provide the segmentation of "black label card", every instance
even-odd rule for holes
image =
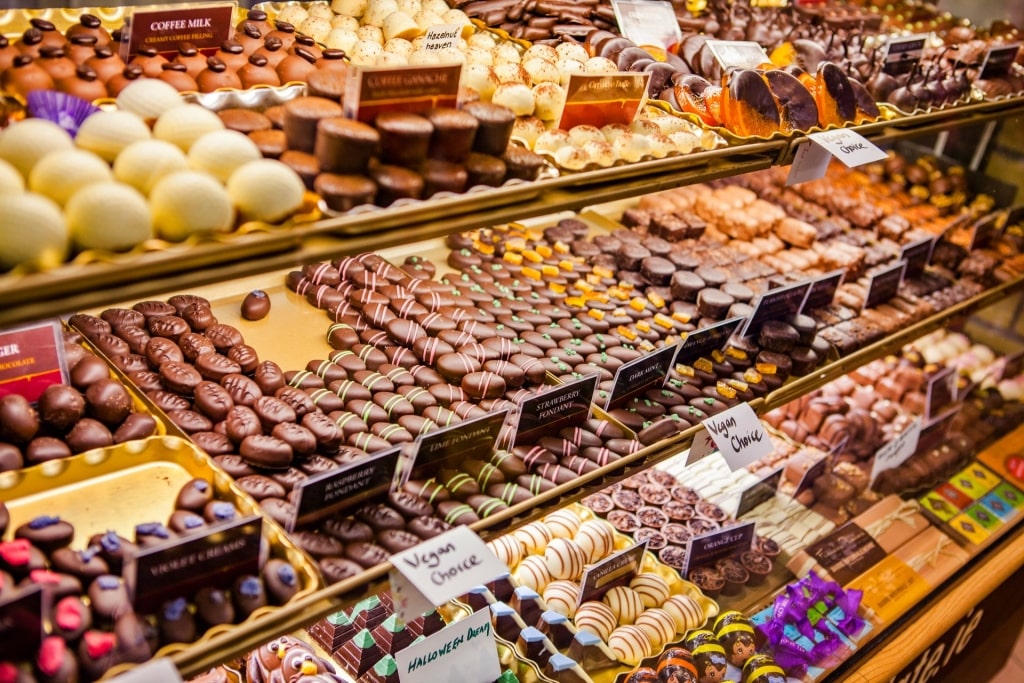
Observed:
[[[845,270],[835,270],[813,281],[800,311],[823,308],[832,304],[835,295],[845,276]]]
[[[152,612],[167,600],[183,596],[191,596],[201,588],[209,586],[226,587],[236,578],[245,574],[259,574],[262,533],[262,518],[256,515],[212,527],[200,534],[192,535],[150,548],[140,549],[126,559],[123,572],[136,612]]]
[[[721,351],[745,319],[741,317],[735,317],[689,333],[685,339],[678,343],[679,349],[674,361],[675,364],[691,365],[698,358],[709,355],[713,351]]]
[[[627,585],[640,571],[647,546],[646,540],[610,556],[592,565],[585,571],[581,581],[578,604],[593,600],[600,600],[603,595],[614,586]]]
[[[6,585],[4,599],[0,599],[0,660],[15,661],[31,659],[38,650],[42,641],[44,623],[43,614],[49,609],[44,604],[42,585],[37,584],[22,590],[18,590]]]
[[[901,38],[897,37],[891,37],[887,47],[883,71],[891,75],[899,75],[909,73],[920,61],[928,36],[915,35]]]
[[[962,405],[955,405],[939,415],[923,426],[919,437],[917,449],[917,453],[925,453],[941,445],[946,439],[953,420],[961,410]]]
[[[901,261],[891,266],[878,272],[871,277],[868,293],[862,309],[872,308],[887,302],[897,294],[906,268],[906,262]]]
[[[487,462],[494,452],[496,439],[508,415],[508,409],[482,416],[424,434],[417,439],[418,449],[412,469],[413,478],[421,478],[422,473],[429,472],[433,473],[444,463],[451,460],[477,459]]]
[[[769,320],[781,320],[799,313],[803,306],[805,298],[811,287],[811,280],[771,290],[761,295],[757,301],[754,312],[748,319],[741,334],[742,337],[750,337],[759,333],[761,326]]]
[[[886,557],[886,553],[870,535],[860,527],[852,522],[847,522],[822,539],[808,547],[807,552],[819,562],[841,584],[845,585],[872,567]]]
[[[920,276],[931,261],[931,257],[936,241],[937,237],[926,237],[905,246],[901,250],[900,260],[906,261],[906,269],[904,275],[907,278],[912,278]]]
[[[551,388],[538,395],[532,396],[521,403],[516,434],[514,442],[516,446],[526,443],[534,443],[538,437],[556,433],[563,428],[582,426],[589,417],[591,405],[597,387],[599,376],[595,374]]]
[[[401,448],[395,447],[359,461],[307,478],[294,487],[294,496],[295,515],[287,530],[294,531],[298,526],[356,506],[388,490],[398,464]]]
[[[610,410],[618,407],[652,387],[660,387],[672,366],[678,349],[676,344],[668,345],[620,366],[616,372],[614,379],[613,388],[606,403],[605,409]]]
[[[747,522],[721,529],[701,535],[692,537],[688,540],[686,556],[682,570],[682,576],[686,577],[692,568],[709,565],[722,558],[751,548],[755,533],[755,522]]]
[[[955,368],[951,366],[936,373],[929,379],[926,397],[926,421],[932,420],[939,415],[952,404],[955,398],[955,392],[957,376]]]
[[[1005,75],[1014,61],[1020,47],[1020,42],[1015,44],[990,48],[987,52],[981,69],[979,78],[984,79],[991,79]]]
[[[736,514],[736,519],[741,517],[759,505],[773,498],[777,492],[784,468],[781,466],[752,486],[742,492]]]
[[[827,471],[830,461],[828,457],[823,457],[806,470],[804,474],[793,493],[794,498],[811,489],[816,479]],[[845,446],[845,439],[842,445]]]
[[[968,250],[986,246],[994,235],[999,231],[999,224],[1003,217],[1002,212],[997,212],[982,218],[975,222],[971,229],[970,239],[967,245]]]

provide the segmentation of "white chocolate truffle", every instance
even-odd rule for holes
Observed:
[[[644,136],[633,133],[625,133],[613,141],[612,145],[617,157],[628,162],[636,162],[648,156],[650,152],[650,143]]]
[[[466,62],[466,58],[465,53],[456,47],[449,47],[435,51],[438,57],[438,63],[443,64],[462,64]]]
[[[411,17],[423,10],[423,8],[421,0],[397,0],[398,10],[399,11],[403,12]]]
[[[396,11],[386,17],[383,26],[383,34],[385,41],[395,38],[399,38],[410,40],[422,34],[424,30],[418,26],[411,16],[401,11]]]
[[[489,50],[493,49],[497,44],[497,39],[491,34],[487,32],[477,32],[467,38],[469,48],[478,47]]]
[[[168,142],[160,140],[143,140],[131,144],[120,152],[113,165],[114,176],[118,181],[131,185],[144,194],[148,196],[156,182],[170,173],[188,169],[188,160],[180,148]]]
[[[525,62],[532,58],[539,58],[557,64],[559,56],[555,48],[549,45],[541,44],[535,44],[528,48],[523,54],[522,59]]]
[[[20,266],[33,270],[49,270],[63,263],[67,255],[69,238],[64,216],[59,206],[49,198],[29,192],[19,194],[5,196],[3,200],[3,218],[0,222],[0,243],[4,244],[0,252],[0,268],[5,270]]]
[[[700,142],[697,137],[688,131],[679,130],[668,134],[668,136],[674,145],[677,152],[681,154],[687,154],[699,148]]]
[[[382,47],[385,42],[385,36],[381,27],[370,25],[362,25],[356,30],[356,34],[359,40],[373,42]]]
[[[676,632],[681,634],[691,629],[700,627],[706,620],[703,610],[698,602],[688,595],[682,594],[672,596],[660,607],[672,616],[676,624]]]
[[[656,573],[645,572],[635,576],[629,585],[639,596],[645,608],[659,607],[670,598],[670,588],[666,580]]]
[[[533,91],[536,103],[535,110],[535,115],[544,121],[555,122],[560,120],[566,104],[567,93],[558,83],[547,82],[534,86]]]
[[[372,0],[367,6],[361,18],[361,22],[364,26],[367,25],[382,27],[387,17],[399,9],[396,0]]]
[[[520,140],[530,148],[533,149],[534,144],[539,136],[545,132],[546,127],[540,119],[534,116],[524,116],[516,119],[513,126],[512,137]]]
[[[444,24],[444,22],[440,15],[431,11],[420,11],[413,16],[416,23],[424,32],[431,27]]]
[[[588,154],[581,148],[570,146],[560,148],[554,152],[554,158],[555,162],[560,168],[571,171],[579,171],[585,169],[590,162]]]
[[[511,533],[523,546],[525,553],[531,555],[542,553],[548,544],[553,538],[550,529],[545,525],[539,522],[532,522]]]
[[[570,79],[573,74],[583,74],[585,71],[583,62],[570,59],[559,59],[557,66],[560,73],[560,84],[564,87],[568,86]]]
[[[536,106],[532,90],[527,86],[521,83],[500,83],[495,89],[491,99],[492,103],[505,106],[518,116],[532,115]]]
[[[536,140],[534,144],[534,152],[546,152],[554,154],[560,149],[572,146],[568,132],[557,128],[548,130],[541,134]]]
[[[700,132],[700,145],[703,150],[707,151],[719,148],[725,144],[725,140],[712,130],[704,130]]]
[[[533,57],[522,62],[522,67],[527,73],[533,84],[547,83],[560,84],[561,79],[561,75],[555,63],[544,59]]]
[[[676,153],[676,146],[670,138],[659,132],[658,133],[648,134],[646,136],[650,144],[650,154],[656,158],[663,158]]]
[[[654,648],[646,632],[637,626],[625,625],[615,629],[608,638],[608,645],[619,661],[629,666],[635,666],[639,664],[640,660],[654,652]]]
[[[248,136],[234,130],[221,130],[207,133],[195,141],[188,152],[188,164],[191,169],[209,172],[224,184],[235,170],[245,164],[262,158],[259,148]]]
[[[579,586],[575,582],[567,580],[557,580],[548,584],[542,593],[542,597],[548,608],[571,619],[574,615],[579,597]]]
[[[357,29],[358,31],[359,23],[357,18],[344,15],[335,15],[330,21],[332,30],[343,29],[351,31],[354,35]]]
[[[339,49],[349,54],[359,40],[355,31],[349,28],[334,28],[325,38],[324,43],[328,48]]]
[[[297,27],[308,17],[308,11],[298,3],[286,3],[282,8],[275,18],[278,21],[289,23]]]
[[[152,218],[145,197],[131,186],[110,180],[83,187],[68,200],[65,210],[65,215],[72,240],[79,249],[96,249],[112,251],[125,251],[152,237]]]
[[[282,221],[301,207],[306,188],[298,174],[287,166],[275,160],[261,159],[241,166],[232,174],[227,183],[228,194],[244,219],[276,223]]]
[[[462,37],[467,38],[476,31],[468,15],[462,10],[453,8],[448,10],[440,15],[441,23],[447,25],[457,25],[462,27]]]
[[[555,51],[558,57],[562,59],[569,59],[584,63],[590,58],[585,48],[581,44],[570,42],[563,42],[555,47]]]
[[[35,164],[49,153],[73,148],[74,144],[71,137],[63,128],[47,120],[30,118],[14,124],[0,131],[0,159],[6,161],[18,171],[24,180],[28,179]]]
[[[606,141],[610,143],[625,133],[630,132],[630,128],[625,125],[620,123],[612,123],[601,127],[600,130]]]
[[[490,49],[477,46],[470,46],[466,51],[466,60],[467,64],[473,65],[477,64],[481,65],[492,66],[494,63],[493,55]]]
[[[574,619],[577,629],[590,631],[606,642],[616,626],[616,617],[610,608],[602,602],[589,601],[583,603],[577,608]]]
[[[584,552],[575,542],[566,538],[554,538],[547,546],[544,551],[544,558],[553,579],[577,579],[582,575],[586,559]]]
[[[409,65],[409,60],[406,56],[390,52],[385,51],[378,60],[377,64],[378,66],[397,67]]]
[[[498,84],[498,80],[491,67],[483,64],[466,64],[462,71],[460,87],[474,90],[483,101],[490,101]]]
[[[112,110],[98,112],[85,120],[79,130],[75,142],[78,147],[93,152],[108,162],[113,162],[121,151],[134,142],[151,139],[152,135],[149,128],[138,115],[126,111]],[[220,121],[216,114],[207,111],[207,114]],[[197,105],[190,105],[200,109]]]
[[[194,142],[207,133],[224,129],[224,125],[221,119],[213,112],[199,105],[190,104],[165,112],[158,118],[153,129],[153,134],[155,138],[171,142],[187,153]]]
[[[363,40],[359,40],[353,45],[352,50],[348,53],[352,63],[361,66],[372,66],[376,65],[383,54],[383,49],[381,44],[375,42]]]
[[[414,50],[412,43],[410,41],[403,38],[394,38],[387,41],[384,46],[384,53],[391,53],[399,55],[406,59],[411,55]]]
[[[492,54],[495,64],[509,63],[518,64],[521,60],[521,55],[517,47],[513,44],[509,42],[503,42],[495,45],[492,49]]]
[[[500,83],[511,83],[528,84],[530,76],[521,65],[517,63],[505,62],[499,62],[492,67]]]
[[[552,578],[543,557],[535,555],[531,555],[523,559],[516,568],[513,573],[513,577],[519,585],[526,586],[539,593],[543,591],[547,584],[551,582]]]
[[[422,7],[422,11],[429,11],[438,14],[443,14],[448,8],[448,3],[444,0],[421,0]]]
[[[644,605],[638,593],[634,590],[626,586],[615,586],[603,596],[602,601],[611,609],[619,624],[632,624],[635,620],[644,610]]]
[[[572,539],[578,531],[581,524],[581,520],[577,514],[571,510],[567,509],[562,509],[551,513],[542,518],[543,523],[545,523],[551,531],[554,538]]]
[[[409,65],[436,65],[441,63],[441,57],[437,51],[422,49],[415,49],[409,58]]]
[[[81,188],[91,184],[112,180],[113,176],[109,166],[103,159],[88,151],[77,149],[69,149],[49,154],[37,163],[30,174],[28,187],[32,191],[48,197],[62,206],[66,205],[69,199]]]
[[[605,141],[595,141],[591,140],[583,144],[581,150],[590,163],[594,163],[603,168],[607,168],[613,165],[617,159],[616,155],[611,144]]]
[[[647,610],[637,617],[635,625],[646,633],[654,651],[659,650],[674,639],[676,634],[674,618],[661,608],[654,608]]]
[[[321,2],[319,3],[310,3],[307,9],[307,18],[321,18],[330,21],[335,13],[327,3]]]
[[[614,62],[604,57],[590,57],[584,64],[584,73],[594,75],[612,74],[617,72],[618,70]]]
[[[297,31],[311,37],[318,42],[323,42],[332,29],[332,27],[329,20],[325,18],[310,16],[297,27]]]
[[[521,543],[510,535],[505,535],[492,540],[487,543],[488,547],[494,555],[508,567],[512,567],[518,565],[523,558],[523,549]]]
[[[135,114],[145,121],[154,120],[167,111],[184,105],[185,103],[180,94],[173,86],[159,79],[147,78],[140,78],[129,83],[118,95],[116,99],[118,109]]]
[[[163,177],[153,187],[149,196],[155,231],[161,238],[175,242],[184,240],[195,234],[208,234],[229,232],[234,224],[235,211],[227,191],[214,177],[202,172],[186,170],[172,173]]]
[[[630,130],[636,133],[647,135],[659,134],[663,132],[661,128],[656,121],[639,116],[628,127]]]
[[[331,9],[337,14],[357,18],[361,17],[367,10],[369,0],[332,0]]]
[[[568,131],[570,143],[576,146],[581,146],[588,142],[606,142],[605,138],[600,129],[594,126],[585,124],[575,126]]]
[[[25,180],[14,166],[5,160],[0,159],[0,197],[12,194],[19,194],[25,191]]]

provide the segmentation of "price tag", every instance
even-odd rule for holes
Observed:
[[[760,481],[742,492],[735,517],[740,518],[748,512],[763,503],[775,497],[783,472],[783,467],[781,466]]]
[[[681,42],[682,36],[674,8],[671,3],[658,0],[611,0],[617,23],[621,34],[639,46],[655,46],[672,51]]]
[[[829,150],[811,141],[802,143],[798,146],[786,180],[786,186],[791,186],[819,179],[826,175],[832,156]]]
[[[43,615],[50,610],[49,605],[44,605],[44,597],[42,585],[37,584],[21,590],[6,586],[4,598],[0,600],[0,661],[19,661],[33,656],[38,650],[42,641],[44,622]]]
[[[793,497],[796,498],[806,491],[811,489],[815,480],[827,471],[829,464],[829,458],[823,457],[807,469],[793,493]],[[845,447],[845,439],[843,444]]]
[[[613,387],[606,403],[605,409],[610,410],[618,407],[652,387],[662,385],[672,365],[678,349],[676,344],[671,344],[663,347],[641,357],[623,364],[617,369],[613,382]]]
[[[259,574],[262,533],[262,517],[256,515],[211,527],[200,534],[194,534],[149,548],[137,548],[125,561],[123,573],[135,609],[140,612],[154,612],[165,601],[183,595],[190,595],[205,586],[227,587],[236,578],[244,574]]]
[[[562,130],[568,130],[579,125],[592,125],[599,128],[611,124],[621,124],[628,125],[632,123],[646,99],[651,73],[619,72],[611,74],[596,75],[572,74],[567,85],[567,97],[559,125]]]
[[[496,439],[508,415],[509,410],[502,410],[461,422],[451,426],[435,430],[417,438],[418,448],[410,470],[419,473],[434,471],[443,463],[453,460],[475,459],[488,461],[495,450]]]
[[[802,310],[805,299],[811,287],[811,280],[771,290],[761,295],[758,299],[752,315],[748,318],[740,336],[749,337],[757,334],[764,323],[770,320],[782,320],[797,314]]]
[[[710,434],[712,440],[725,459],[731,471],[735,471],[772,453],[774,447],[762,424],[749,404],[743,402],[717,415],[706,418],[702,424]]]
[[[134,667],[129,671],[114,678],[117,683],[182,683],[183,679],[171,660],[164,656]]]
[[[719,559],[751,548],[755,533],[755,522],[746,522],[690,538],[687,543],[687,551],[681,575],[687,577],[692,568],[712,564]]]
[[[810,288],[801,308],[801,313],[805,310],[813,310],[827,307],[832,304],[835,294],[845,277],[845,271],[841,269],[831,272],[811,282]]]
[[[501,673],[497,647],[490,619],[490,609],[484,608],[465,618],[457,621],[430,636],[396,653],[395,657],[400,683],[422,683],[427,680],[448,683],[490,683],[498,679]]]
[[[906,262],[901,261],[872,275],[862,310],[875,307],[887,302],[897,294],[906,268]]]
[[[696,359],[706,356],[714,351],[723,349],[736,330],[745,320],[741,317],[735,317],[689,333],[686,338],[678,343],[678,350],[673,363],[691,365]]]
[[[592,600],[600,600],[603,595],[614,586],[627,585],[639,572],[642,566],[644,554],[647,548],[647,541],[645,540],[610,556],[590,566],[585,572],[581,580],[577,606]]]
[[[904,246],[901,250],[900,259],[907,262],[906,269],[904,275],[905,278],[912,278],[917,277],[924,273],[925,269],[930,262],[932,253],[937,239],[936,237],[926,237]]]
[[[455,107],[457,103],[462,64],[391,67],[377,67],[355,66],[349,68],[344,92],[343,103],[345,116],[365,123],[373,121],[380,112],[399,111],[419,113],[435,107]]]
[[[595,374],[560,385],[528,398],[521,403],[514,446],[536,442],[537,437],[556,433],[564,428],[581,426],[589,418],[591,405],[597,387],[599,376]]]
[[[919,442],[921,431],[921,417],[916,417],[912,423],[899,435],[880,449],[875,455],[872,467],[870,481],[872,485],[882,471],[897,467],[905,461],[915,453]]]
[[[957,378],[956,370],[952,365],[938,372],[929,379],[926,397],[926,421],[930,421],[943,412],[954,402],[956,382]]]
[[[66,383],[68,375],[63,346],[63,337],[60,324],[55,321],[47,321],[0,331],[0,395],[19,394],[30,402],[36,402],[47,386]]]
[[[709,39],[705,43],[721,66],[723,72],[732,68],[755,69],[769,62],[769,57],[761,45],[753,41],[731,41]]]
[[[456,48],[462,36],[462,26],[457,24],[443,24],[432,26],[428,28],[423,38],[422,49],[429,51],[438,51]]]
[[[808,139],[813,143],[824,148],[836,159],[849,168],[853,168],[866,164],[884,160],[888,157],[885,152],[858,133],[850,129],[838,129],[808,134]]]
[[[904,37],[891,37],[888,43],[882,70],[891,75],[907,74],[920,62],[927,39],[927,35],[916,34]]]
[[[356,506],[387,491],[397,468],[402,447],[397,446],[373,456],[305,479],[295,485],[293,490],[295,514],[288,526],[287,531],[294,531],[298,526]]]
[[[984,79],[990,79],[1006,75],[1015,59],[1020,47],[1020,43],[1013,43],[1015,44],[989,48],[986,53],[980,72],[979,78]]]
[[[230,39],[237,2],[202,4],[176,9],[148,10],[136,10],[126,17],[124,31],[129,39],[120,44],[120,55],[124,62],[144,48],[153,48],[165,55],[176,54],[183,43],[191,43],[201,50],[217,49],[222,42]]]
[[[474,586],[485,583],[510,570],[487,547],[480,537],[466,526],[458,526],[451,530],[404,551],[392,555],[391,562],[400,579],[399,584],[403,596],[409,596],[417,606],[427,604],[427,609],[417,612],[402,611],[401,618],[408,621],[439,605],[467,592]]]

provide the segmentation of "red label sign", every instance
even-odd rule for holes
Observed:
[[[641,73],[623,72],[603,75],[591,75],[571,74],[567,88],[567,98],[559,126],[562,130],[568,130],[577,125],[591,125],[599,128],[609,124],[631,124],[635,118],[646,97],[650,73]]]
[[[183,43],[190,43],[202,50],[216,50],[224,40],[230,39],[236,2],[193,6],[181,9],[134,11],[127,21],[128,41],[121,44],[121,58],[127,61],[128,57],[136,54],[143,48],[153,48],[162,53],[176,53]]]
[[[63,347],[63,339],[60,324],[54,320],[0,331],[0,395],[19,394],[34,403],[48,386],[66,382],[67,371]]]
[[[362,67],[349,69],[343,101],[346,116],[364,122],[372,122],[379,113],[387,111],[399,111],[418,113],[437,107],[455,107],[458,100],[458,91],[462,68],[461,64],[438,66]]]

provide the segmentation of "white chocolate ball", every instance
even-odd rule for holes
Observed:
[[[523,549],[521,543],[510,535],[505,535],[492,540],[487,543],[488,547],[496,557],[504,563],[507,567],[512,567],[520,563],[523,558]]]
[[[385,51],[377,62],[378,66],[399,67],[409,65],[409,58],[400,54]]]
[[[61,265],[67,256],[69,243],[67,226],[60,207],[49,198],[29,192],[5,196],[3,202],[3,218],[0,222],[0,243],[4,244],[0,252],[0,269],[10,269],[20,265],[33,270],[47,270]]]
[[[153,137],[173,143],[187,153],[194,142],[207,133],[224,129],[224,125],[221,119],[213,112],[199,105],[189,104],[166,112],[157,119],[153,129]]]
[[[188,165],[195,170],[206,171],[225,184],[235,170],[245,164],[262,158],[259,148],[248,136],[234,130],[221,130],[207,133],[195,141],[188,152]]]
[[[487,32],[477,32],[467,38],[467,43],[470,48],[475,47],[490,50],[494,48],[497,44],[496,38],[491,34]]]
[[[645,608],[659,607],[670,598],[670,588],[666,580],[657,574],[646,572],[635,576],[629,585],[639,596]]]
[[[545,132],[546,128],[543,122],[538,118],[534,116],[517,117],[513,126],[512,137],[521,140],[532,150],[538,137]]]
[[[140,78],[130,83],[118,94],[116,101],[119,110],[130,112],[135,114],[144,120],[153,120],[171,109],[183,106],[185,103],[180,94],[173,86],[159,79],[147,78]]]
[[[551,575],[555,579],[571,580],[577,579],[582,575],[586,559],[584,552],[575,542],[566,538],[560,537],[552,540],[544,550],[544,559]]]
[[[571,510],[563,509],[550,513],[541,519],[548,527],[551,531],[554,538],[572,539],[579,529],[581,524],[581,520],[577,514]]]
[[[320,18],[329,21],[334,16],[334,12],[328,4],[324,3],[311,3],[307,9],[307,17],[312,18]]]
[[[276,20],[292,24],[297,27],[308,17],[308,11],[298,3],[286,3],[276,17]]]
[[[526,554],[531,555],[543,552],[547,545],[553,538],[550,529],[545,525],[539,522],[531,522],[513,532],[512,536],[518,540],[522,545]]]
[[[80,128],[74,143],[79,147],[93,152],[108,162],[113,162],[121,151],[134,142],[151,139],[152,135],[149,128],[138,115],[126,111],[115,110],[111,111],[101,111],[87,118]],[[210,114],[216,118],[216,114]]]
[[[402,11],[396,11],[386,17],[383,26],[383,36],[386,41],[395,38],[399,38],[410,40],[418,36],[423,34],[424,30],[420,27],[410,15]]]
[[[562,42],[554,48],[558,58],[574,60],[583,63],[589,59],[589,55],[584,47],[578,43],[568,42]]]
[[[615,615],[619,624],[632,624],[635,620],[644,610],[643,602],[636,591],[626,586],[614,586],[603,596],[602,600],[611,610]]]
[[[616,616],[605,603],[594,601],[588,601],[579,606],[576,611],[574,620],[577,628],[581,630],[588,630],[606,642],[616,626]]]
[[[195,234],[229,233],[234,224],[235,211],[231,199],[226,190],[212,175],[196,171],[185,170],[172,173],[159,180],[153,187],[149,198],[155,229],[159,237],[171,241],[182,241]]]
[[[490,101],[498,84],[497,77],[489,66],[482,64],[468,64],[463,67],[460,86],[464,88],[469,88],[475,91],[483,101]]]
[[[25,191],[25,180],[14,166],[8,162],[0,159],[0,197],[12,194],[19,194]]]
[[[511,62],[499,62],[492,67],[500,83],[518,83],[525,84],[529,82],[529,74],[520,64]]]
[[[570,143],[576,146],[581,146],[588,142],[606,142],[605,138],[600,129],[594,126],[585,124],[575,126],[568,131],[569,135]]]
[[[579,171],[584,169],[590,162],[590,158],[585,150],[577,147],[568,146],[560,148],[554,152],[554,161],[560,168],[571,171]]]
[[[636,162],[648,156],[650,152],[650,144],[646,137],[633,133],[626,133],[612,141],[612,145],[617,157],[628,162]]]
[[[422,49],[414,49],[413,53],[409,56],[409,65],[437,65],[441,63],[441,57],[437,51]]]
[[[618,71],[617,67],[613,61],[603,57],[590,57],[584,64],[584,71],[586,74],[601,75],[614,73]]]
[[[70,135],[58,125],[44,119],[30,119],[13,124],[0,132],[0,160],[6,161],[18,171],[24,180],[28,179],[35,164],[49,153],[73,148],[74,144]]]
[[[473,25],[468,15],[462,10],[453,8],[448,10],[440,15],[441,24],[452,25],[457,25],[462,27],[462,37],[467,38],[475,32]]]
[[[376,65],[383,54],[383,49],[380,43],[364,40],[358,40],[353,46],[349,54],[350,59],[353,64],[363,66],[372,66]]]
[[[399,11],[403,12],[411,17],[423,10],[423,8],[421,0],[397,0],[398,7]]]
[[[361,41],[367,41],[375,43],[380,46],[383,46],[385,42],[385,35],[381,27],[370,25],[362,25],[356,30],[356,34]]]
[[[115,160],[113,167],[114,176],[118,181],[131,185],[144,194],[148,196],[156,182],[170,173],[188,169],[188,160],[180,148],[164,140],[143,140],[134,143],[122,150]]]
[[[359,27],[359,23],[357,18],[344,15],[335,15],[330,21],[332,30],[339,29],[345,29],[350,31],[354,34]]]
[[[537,58],[552,62],[557,64],[558,58],[558,54],[553,46],[541,44],[535,44],[528,48],[523,54],[522,59],[524,62],[533,58]]]
[[[361,24],[382,27],[387,16],[399,10],[398,3],[394,0],[375,0],[369,2],[362,16]]]
[[[414,50],[412,43],[410,41],[403,38],[394,38],[385,42],[384,49],[385,53],[391,53],[399,55],[406,59],[411,55]]]
[[[321,17],[310,16],[297,27],[297,31],[311,37],[318,42],[323,42],[332,29],[332,27],[329,20]]]
[[[492,54],[495,64],[509,63],[518,64],[521,60],[521,55],[517,47],[513,44],[509,42],[503,42],[496,45],[492,48]]]
[[[282,221],[301,207],[306,188],[298,174],[287,166],[275,160],[261,159],[241,166],[232,174],[227,183],[228,194],[244,219],[276,223]]]
[[[538,57],[532,57],[522,62],[522,66],[535,86],[541,83],[547,83],[560,84],[561,79],[561,75],[555,63]]]
[[[634,625],[644,631],[650,640],[653,650],[657,651],[674,639],[676,634],[674,618],[664,610],[657,608],[647,610],[637,617]]]
[[[539,118],[545,121],[556,122],[560,120],[567,100],[567,92],[556,82],[545,82],[534,86],[533,91],[536,105],[534,114]]]
[[[542,597],[548,608],[571,619],[574,615],[579,597],[579,586],[575,582],[567,580],[557,580],[547,584],[542,593]]]
[[[416,13],[413,18],[418,26],[424,31],[434,26],[441,25],[445,23],[439,14],[429,11],[421,11]]]
[[[351,52],[353,48],[359,39],[355,31],[349,28],[335,28],[325,37],[324,44],[329,48],[342,50],[347,54]]]
[[[64,207],[70,198],[83,187],[95,183],[109,181],[113,179],[110,167],[103,159],[88,151],[76,149],[69,149],[49,154],[36,164],[29,177],[29,190],[48,197]]]
[[[552,578],[542,556],[532,555],[524,558],[515,569],[513,576],[519,585],[528,587],[539,593],[543,591],[547,584],[551,582]]]
[[[699,603],[688,595],[681,594],[672,596],[660,607],[675,619],[677,633],[683,634],[688,630],[699,627],[704,624],[706,617]]]
[[[611,144],[605,141],[595,141],[591,140],[586,142],[581,149],[590,163],[594,163],[603,168],[611,167],[617,159],[616,155]]]
[[[608,639],[608,645],[619,661],[629,666],[635,666],[639,664],[640,660],[654,652],[654,648],[646,632],[637,626],[625,625],[617,628],[611,633]]]
[[[557,64],[560,75],[560,84],[564,87],[568,86],[570,79],[573,74],[581,74],[585,72],[584,63],[582,62],[570,59],[560,59]]]
[[[493,54],[490,49],[477,46],[471,46],[465,51],[467,64],[477,64],[491,66],[494,64]]]
[[[521,83],[500,83],[495,89],[491,99],[492,103],[505,106],[518,116],[532,115],[535,109],[535,102],[533,93],[529,86]]]
[[[131,186],[113,181],[94,184],[84,187],[74,194],[67,202],[65,214],[72,240],[79,249],[97,249],[111,251],[125,251],[152,237],[152,218],[145,197]]]
[[[604,520],[595,519],[584,521],[574,539],[587,555],[588,562],[595,562],[611,554],[614,549],[614,532],[612,526]]]
[[[555,128],[546,131],[537,138],[534,145],[534,152],[546,152],[554,154],[564,147],[572,146],[567,131]]]
[[[438,14],[442,14],[449,9],[446,0],[421,0],[422,10],[432,12]]]
[[[336,14],[357,18],[361,17],[366,11],[370,0],[333,0],[331,4],[331,8]]]

